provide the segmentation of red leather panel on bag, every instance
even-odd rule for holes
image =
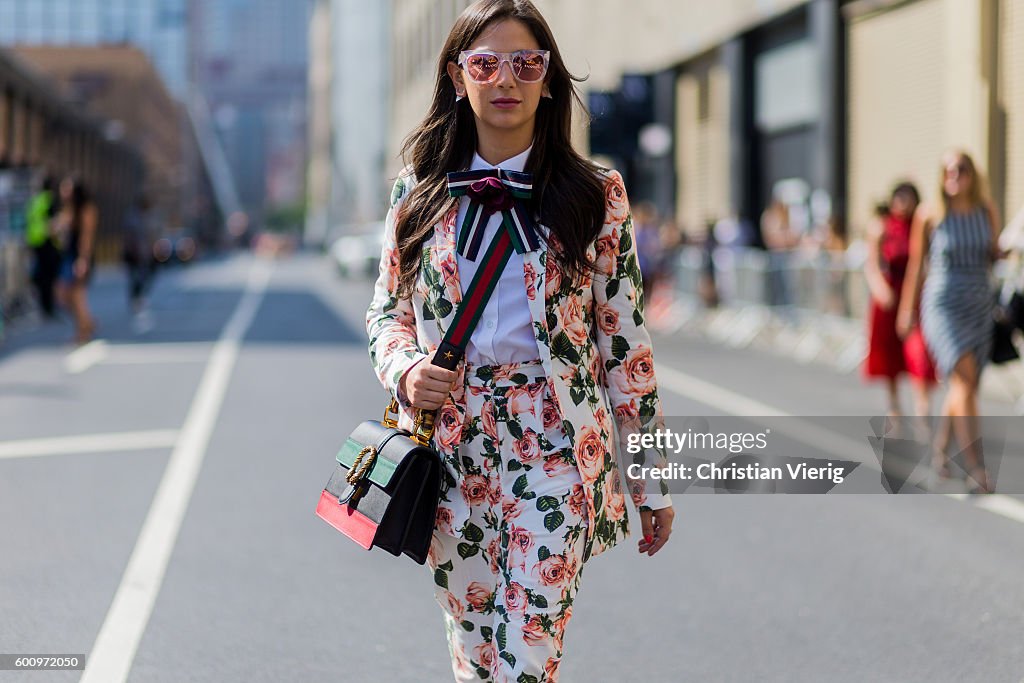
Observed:
[[[336,529],[350,538],[368,551],[371,547],[378,528],[377,524],[356,510],[354,510],[347,505],[339,505],[337,497],[325,490],[322,493],[316,509],[316,514]]]

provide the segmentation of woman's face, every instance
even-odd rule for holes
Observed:
[[[458,94],[467,97],[475,116],[478,134],[503,134],[527,131],[532,136],[538,105],[544,89],[544,79],[536,82],[523,82],[516,79],[509,63],[503,61],[494,80],[487,83],[477,83],[469,77],[464,69],[450,62],[447,69]],[[541,49],[529,28],[521,20],[507,19],[495,23],[487,27],[470,46],[469,50],[488,50],[501,53],[510,53],[522,50],[537,50]]]
[[[891,212],[896,216],[903,219],[910,219],[913,215],[917,207],[916,203],[908,193],[899,192],[892,196],[891,207]]]
[[[74,181],[70,179],[65,179],[60,183],[59,192],[61,199],[67,202],[71,200],[74,187]]]
[[[951,198],[967,194],[971,188],[973,178],[970,166],[965,158],[961,155],[949,155],[944,160],[944,176],[943,187],[946,194]]]

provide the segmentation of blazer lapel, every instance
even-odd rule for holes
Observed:
[[[539,354],[547,376],[551,377],[551,363],[549,345],[549,334],[547,319],[545,290],[546,284],[546,260],[549,256],[546,244],[546,229],[538,223],[537,228],[541,241],[541,247],[536,250],[527,252],[523,255],[524,273],[524,280],[526,287],[528,303],[533,323],[533,331],[537,342]]]

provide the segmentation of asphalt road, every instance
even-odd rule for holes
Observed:
[[[148,319],[133,319],[126,310],[123,279],[103,272],[92,290],[103,342],[72,353],[67,323],[18,329],[0,350],[0,653],[86,654],[87,672],[0,672],[0,681],[174,682],[443,681],[452,679],[440,614],[428,569],[378,551],[366,553],[312,514],[340,442],[359,421],[382,413],[386,396],[369,367],[363,323],[371,283],[339,279],[319,257],[264,262],[243,256],[164,273],[155,285]],[[562,681],[884,681],[1024,681],[1024,513],[1024,478],[1004,496],[945,495],[677,495],[675,532],[669,545],[653,558],[638,555],[632,541],[589,562],[566,637]],[[811,431],[785,438],[820,440],[824,427],[809,416],[872,416],[880,410],[882,392],[854,377],[749,351],[728,350],[685,335],[655,338],[655,357],[667,416],[788,415]],[[1011,438],[1000,459],[1005,482],[1015,482],[1024,454]],[[987,415],[1011,415],[1011,406],[985,403]]]

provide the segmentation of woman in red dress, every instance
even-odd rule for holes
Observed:
[[[912,183],[901,183],[894,188],[888,205],[871,227],[868,234],[868,256],[865,268],[865,274],[871,295],[869,318],[869,351],[863,368],[865,379],[884,378],[887,382],[890,417],[900,416],[898,381],[900,374],[908,373],[913,381],[916,414],[921,418],[929,413],[930,393],[936,382],[935,369],[918,327],[904,340],[897,333],[896,320],[899,301],[909,257],[909,243],[911,222],[920,200],[918,191]]]

